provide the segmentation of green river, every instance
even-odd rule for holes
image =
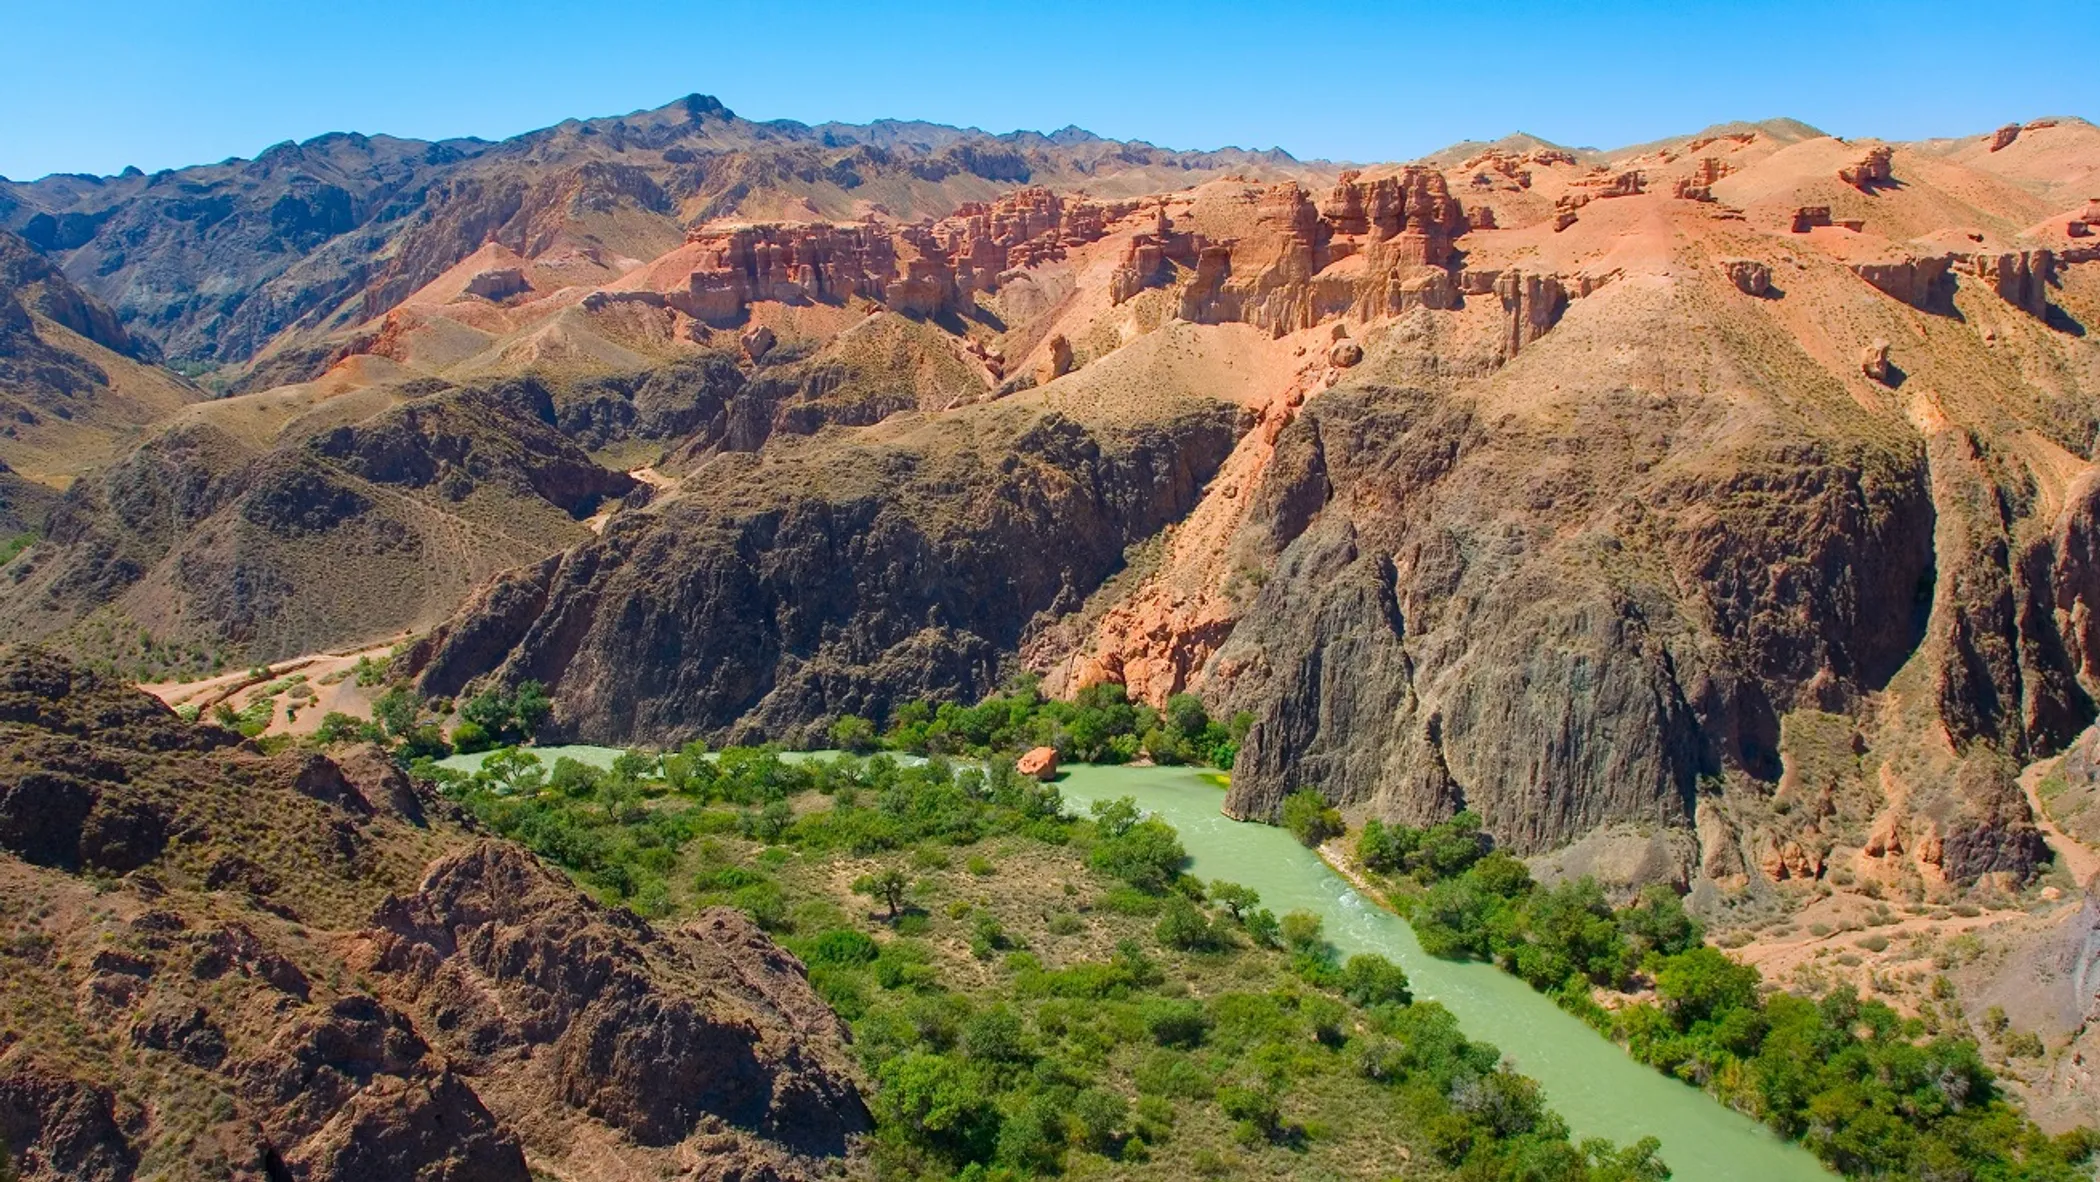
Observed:
[[[1273,912],[1307,909],[1322,917],[1329,940],[1344,954],[1375,951],[1403,965],[1419,998],[1436,1000],[1454,1012],[1468,1036],[1496,1044],[1520,1071],[1537,1079],[1576,1134],[1607,1137],[1624,1145],[1651,1134],[1662,1140],[1662,1154],[1679,1182],[1775,1182],[1832,1177],[1811,1154],[1694,1088],[1632,1061],[1622,1050],[1519,980],[1487,964],[1444,961],[1424,954],[1407,923],[1362,895],[1315,855],[1278,827],[1231,821],[1220,812],[1221,789],[1188,768],[1083,766],[1068,767],[1057,784],[1076,813],[1095,801],[1130,796],[1178,830],[1195,874],[1206,879],[1222,878],[1254,888]],[[537,752],[548,765],[565,755],[605,767],[619,751],[598,747],[550,747]],[[454,756],[442,765],[472,771],[482,756]]]

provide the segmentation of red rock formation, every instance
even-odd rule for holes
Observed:
[[[1557,323],[1566,306],[1567,295],[1559,276],[1510,270],[1498,274],[1493,288],[1502,303],[1507,321],[1504,351],[1508,357],[1517,356],[1523,346],[1541,337]]]
[[[1692,178],[1680,178],[1675,183],[1673,194],[1674,198],[1702,202],[1711,202],[1715,201],[1709,184],[1699,182]]]
[[[1994,153],[2012,144],[2018,137],[2022,129],[2018,123],[2009,123],[1996,130],[1992,135],[1989,150]]]
[[[1860,365],[1863,374],[1874,381],[1884,384],[1889,384],[1893,373],[1890,357],[1890,343],[1885,340],[1875,340],[1862,352]]]
[[[1741,132],[1697,138],[1685,146],[1686,152],[1696,152],[1713,144],[1727,142],[1746,144],[1753,142],[1756,138],[1756,134],[1752,132]]]
[[[667,303],[696,319],[717,324],[735,323],[751,301],[838,303],[856,297],[878,301],[908,315],[933,316],[957,307],[970,293],[995,290],[1006,272],[1063,258],[1067,248],[1104,237],[1109,222],[1132,211],[1130,205],[1104,205],[1030,186],[989,202],[964,204],[950,218],[891,229],[874,220],[851,224],[789,223],[699,227],[687,237],[702,250],[685,290],[666,293]]]
[[[1044,746],[1031,749],[1017,759],[1015,767],[1019,774],[1046,781],[1055,778],[1058,768],[1058,761],[1056,748]]]
[[[1924,308],[1931,304],[1952,260],[1946,256],[1904,257],[1898,260],[1852,264],[1850,269],[1861,278],[1885,294],[1914,307]]]
[[[2047,288],[2055,272],[2056,256],[2046,248],[1974,256],[1966,261],[1972,273],[1988,284],[2005,301],[2039,318],[2046,318],[2048,313]]]
[[[515,268],[503,268],[483,271],[470,278],[464,290],[467,294],[498,302],[532,289],[521,271]]]
[[[1629,170],[1612,175],[1600,184],[1595,195],[1601,198],[1608,198],[1637,195],[1644,191],[1645,175],[1641,170]]]
[[[1770,292],[1771,270],[1767,264],[1757,260],[1737,258],[1724,260],[1722,266],[1724,272],[1735,286],[1746,294],[1759,297],[1766,296]]]
[[[1073,351],[1069,340],[1062,334],[1052,335],[1047,344],[1048,355],[1038,369],[1037,374],[1038,384],[1045,384],[1070,372],[1073,367]]]
[[[755,362],[763,358],[776,343],[776,336],[770,328],[760,325],[741,334],[739,342],[747,356]]]
[[[1228,243],[1190,243],[1169,248],[1170,256],[1193,255],[1195,271],[1181,292],[1180,315],[1200,323],[1243,321],[1280,335],[1345,313],[1367,319],[1400,314],[1415,307],[1456,307],[1457,293],[1447,269],[1455,239],[1470,228],[1463,207],[1451,195],[1441,172],[1411,166],[1399,174],[1365,182],[1348,172],[1318,205],[1297,183],[1285,182],[1261,192],[1252,233]],[[1350,276],[1321,276],[1332,263],[1361,256],[1362,268]],[[1125,289],[1141,278],[1143,257],[1134,248]]]
[[[1807,233],[1814,227],[1831,225],[1831,212],[1828,206],[1810,207],[1798,207],[1792,219],[1791,233]]]
[[[1864,192],[1871,192],[1877,185],[1884,185],[1892,182],[1892,148],[1880,146],[1869,150],[1861,160],[1838,171],[1838,179]]]

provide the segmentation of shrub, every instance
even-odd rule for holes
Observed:
[[[1160,1046],[1188,1048],[1200,1045],[1210,1028],[1210,1019],[1201,1004],[1193,1001],[1158,999],[1146,1002],[1141,1012],[1146,1030]]]
[[[1161,915],[1155,926],[1154,935],[1162,945],[1186,951],[1210,950],[1219,947],[1222,941],[1209,918],[1200,908],[1180,894],[1170,894],[1164,901]]]
[[[488,750],[494,745],[493,741],[484,729],[469,720],[456,725],[451,736],[451,741],[455,749],[462,753],[474,753]]]
[[[1305,847],[1317,847],[1331,838],[1340,836],[1345,830],[1339,811],[1327,805],[1325,799],[1313,790],[1303,789],[1285,798],[1282,808],[1282,823]]]
[[[1381,956],[1373,954],[1358,954],[1350,957],[1342,968],[1339,982],[1343,993],[1353,1003],[1366,1008],[1383,1004],[1406,1005],[1412,1002],[1410,983],[1402,967]]]
[[[878,737],[874,724],[868,719],[854,715],[843,715],[833,723],[829,731],[831,742],[835,747],[858,754],[874,750],[877,745]]]

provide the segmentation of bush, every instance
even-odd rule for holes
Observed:
[[[833,723],[829,731],[831,742],[836,747],[859,755],[876,749],[878,740],[876,729],[871,720],[855,715],[843,715]]]
[[[1193,1001],[1160,999],[1146,1002],[1142,1015],[1146,1030],[1159,1045],[1168,1047],[1191,1048],[1201,1044],[1210,1029],[1210,1019],[1201,1004]]]
[[[1121,879],[1142,890],[1163,891],[1179,874],[1188,857],[1172,827],[1154,817],[1125,823],[1120,805],[1135,811],[1134,803],[1126,800],[1095,803],[1094,810],[1104,835],[1089,853],[1088,863],[1095,869]]]
[[[1303,845],[1312,848],[1342,834],[1344,827],[1339,811],[1328,806],[1323,797],[1309,789],[1303,789],[1285,798],[1282,807],[1282,823]]]
[[[1342,968],[1339,983],[1342,991],[1352,1003],[1366,1008],[1379,1005],[1406,1005],[1412,1002],[1410,983],[1402,968],[1382,956],[1371,954],[1358,954],[1350,957]]]
[[[1207,915],[1191,901],[1179,894],[1170,894],[1164,901],[1161,914],[1153,933],[1162,945],[1185,951],[1212,950],[1224,942]]]
[[[469,721],[456,724],[451,736],[451,742],[455,749],[462,753],[474,753],[489,750],[495,743],[483,728]]]

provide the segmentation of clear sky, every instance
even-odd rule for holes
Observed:
[[[214,3],[209,0],[0,0],[0,174],[23,180],[56,171],[110,172],[210,162],[330,131],[500,138],[572,117],[626,113],[697,91],[714,95],[744,117],[814,121],[916,118],[1002,131],[1067,125],[1179,148],[1280,146],[1300,156],[1363,161],[1414,157],[1460,139],[1490,139],[1519,128],[1564,144],[1611,147],[1734,120],[1790,115],[1840,135],[1899,139],[1968,134],[2047,114],[2100,115],[2100,67],[2076,64],[2092,38],[2089,3],[1908,3],[1500,2],[1297,4],[1236,0],[1008,5],[837,3],[580,3],[557,0]]]

